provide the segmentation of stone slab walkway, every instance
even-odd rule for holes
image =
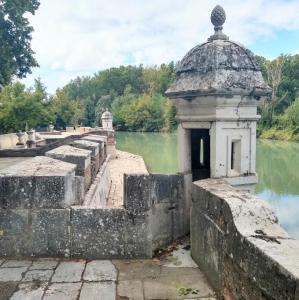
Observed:
[[[14,260],[0,259],[0,300],[78,300],[163,300],[190,299],[211,300],[216,299],[213,292],[204,276],[191,259],[189,252],[181,247],[162,258],[142,260],[94,260],[90,261],[82,260],[48,259],[41,258],[32,260]],[[193,288],[194,294],[190,293],[180,296],[179,290]]]
[[[116,158],[109,160],[108,165],[110,171],[112,183],[108,199],[108,207],[122,208],[123,204],[123,178],[124,174],[148,174],[146,166],[142,157],[140,156],[118,150],[116,152]]]

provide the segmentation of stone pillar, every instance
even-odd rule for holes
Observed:
[[[190,129],[183,129],[181,122],[178,126],[178,164],[178,169],[179,173],[184,175],[184,183],[185,205],[185,220],[186,222],[185,227],[185,233],[189,233],[190,214],[189,216],[191,201],[192,181],[191,158],[191,133]]]
[[[178,169],[180,173],[191,173],[191,140],[190,130],[188,129],[184,129],[180,123],[178,126]]]

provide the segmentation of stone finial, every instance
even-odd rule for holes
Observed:
[[[226,14],[223,8],[219,5],[217,5],[213,10],[211,14],[211,21],[212,23],[215,27],[215,31],[224,29],[223,28],[222,26],[225,22],[226,18]]]
[[[226,20],[226,14],[224,9],[219,5],[218,5],[212,10],[211,17],[211,21],[214,26],[215,33],[208,39],[208,41],[219,40],[228,40],[228,38],[222,31],[223,27],[222,27]]]

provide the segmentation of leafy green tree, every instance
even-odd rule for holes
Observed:
[[[164,107],[164,126],[163,130],[167,132],[171,132],[172,131],[177,127],[177,123],[175,118],[176,114],[176,109],[174,105],[172,104],[170,100],[166,100]]]
[[[50,100],[51,110],[55,117],[55,127],[61,129],[67,126],[75,126],[79,125],[83,117],[83,112],[82,105],[78,101],[71,99],[69,95],[63,90],[57,90],[56,95]]]
[[[31,73],[31,67],[39,66],[33,56],[34,53],[30,47],[32,28],[29,24],[26,13],[34,14],[39,6],[39,0],[0,0],[0,85],[4,86],[12,81],[13,77],[24,78],[26,74]]]
[[[172,61],[169,65],[163,64],[159,67],[156,67],[144,68],[143,72],[144,80],[146,84],[147,90],[148,93],[153,94],[158,93],[163,95],[173,80],[174,79],[175,71],[174,63]]]
[[[0,92],[0,101],[1,105],[0,110],[0,129],[1,133],[14,132],[21,130],[25,130],[25,128],[37,128],[35,127],[48,124],[54,118],[48,108],[48,103],[45,102],[44,95],[36,85],[34,90],[26,90],[25,85],[18,82],[7,86]]]

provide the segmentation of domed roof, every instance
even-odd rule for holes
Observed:
[[[102,114],[101,118],[104,119],[112,118],[112,115],[108,110],[107,108],[106,111]]]
[[[253,53],[238,43],[229,40],[227,36],[222,33],[222,25],[225,20],[225,12],[219,5],[212,11],[211,19],[215,27],[215,34],[211,36],[207,42],[197,46],[190,50],[179,63],[177,67],[175,80],[171,87],[166,91],[166,95],[172,98],[179,97],[194,97],[200,95],[249,95],[257,97],[267,95],[271,90],[267,84],[265,83],[256,60]]]

